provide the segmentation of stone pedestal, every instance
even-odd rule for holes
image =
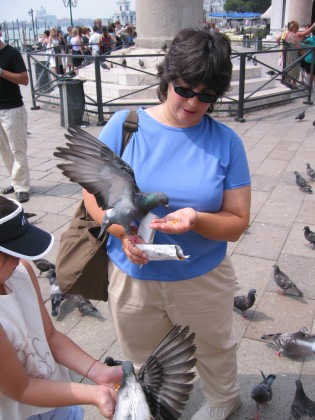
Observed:
[[[186,27],[192,27],[201,29],[203,24],[203,0],[136,0],[137,22],[137,31],[136,46],[144,48],[160,48],[166,43],[168,46],[178,31]]]
[[[288,19],[289,21],[294,20],[298,22],[301,28],[304,28],[306,24],[307,25],[311,24],[312,10],[313,0],[291,0],[290,9],[289,7],[288,15]]]

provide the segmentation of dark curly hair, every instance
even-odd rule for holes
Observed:
[[[229,88],[232,74],[231,49],[230,43],[227,37],[220,33],[211,34],[204,31],[191,28],[187,28],[180,31],[173,40],[169,50],[162,63],[159,63],[157,67],[157,76],[159,79],[158,96],[161,102],[166,101],[169,82],[176,79],[180,79],[193,88],[202,82],[207,88],[214,90],[220,98]]]

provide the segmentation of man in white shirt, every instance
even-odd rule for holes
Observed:
[[[101,36],[97,31],[98,31],[98,27],[96,25],[94,26],[93,27],[93,32],[89,39],[89,45],[91,49],[92,53],[92,56],[96,56],[99,55],[99,40]]]

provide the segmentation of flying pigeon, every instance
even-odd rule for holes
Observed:
[[[299,331],[295,332],[280,333],[268,334],[264,334],[261,338],[270,344],[274,345],[278,348],[277,355],[279,356],[283,355],[292,356],[299,356],[299,354],[296,350],[296,342],[295,344],[296,339],[303,339],[309,335],[309,331],[306,327],[302,327]]]
[[[255,301],[256,289],[250,289],[248,293],[248,295],[245,295],[235,296],[234,301],[234,307],[242,312],[243,317],[246,318],[245,311],[253,306],[253,305]]]
[[[306,245],[315,245],[315,232],[311,231],[309,227],[310,226],[305,226],[304,229],[304,235],[306,240],[309,241],[309,244]]]
[[[298,419],[302,420],[310,420],[315,419],[315,402],[308,398],[305,393],[303,387],[301,380],[296,380],[296,393],[291,408],[291,415],[293,419],[298,420]]]
[[[127,65],[127,61],[124,57],[121,62],[122,66],[126,67]]]
[[[284,295],[289,290],[296,292],[299,296],[303,296],[303,292],[298,289],[297,287],[285,273],[280,270],[279,266],[277,264],[273,265],[274,269],[274,279],[277,285],[280,287],[281,291],[278,292]]]
[[[113,224],[118,224],[123,226],[127,234],[132,235],[132,231],[130,225],[132,221],[141,219],[151,210],[161,205],[167,206],[169,200],[166,194],[160,192],[144,193],[138,188],[132,168],[126,163],[108,147],[97,139],[81,129],[77,128],[68,128],[69,134],[65,134],[66,138],[71,142],[66,144],[69,147],[58,147],[54,155],[59,158],[70,161],[66,163],[58,164],[57,167],[73,182],[77,182],[90,193],[95,195],[98,206],[107,211],[105,212],[99,237]]]
[[[139,60],[139,64],[141,68],[144,68],[145,66],[144,61],[140,59]]]
[[[304,110],[296,116],[295,119],[300,121],[304,119],[305,115],[305,110]]]
[[[273,76],[277,73],[275,71],[271,70],[270,70],[266,72],[269,76]]]
[[[110,357],[105,358],[105,363],[109,365],[114,365],[121,364],[123,371],[123,378],[118,391],[114,420],[138,420],[136,419],[148,420],[152,419],[159,420],[174,420],[180,418],[180,413],[184,408],[190,392],[193,388],[193,384],[189,383],[195,377],[195,373],[190,371],[196,365],[196,359],[192,357],[195,352],[196,348],[193,342],[195,336],[194,332],[189,335],[189,327],[174,326],[170,331],[162,340],[151,354],[146,362],[141,368],[138,374],[135,374],[134,368],[131,361],[115,361]]]
[[[306,163],[306,169],[307,173],[310,178],[310,180],[315,181],[315,170],[312,168],[311,167],[309,163]]]
[[[253,388],[252,392],[251,397],[256,403],[256,420],[260,420],[260,415],[259,410],[261,405],[265,405],[266,406],[268,402],[272,399],[272,390],[271,386],[273,382],[276,378],[276,374],[271,374],[266,377],[262,371],[261,372],[263,379],[263,381],[261,382]]]
[[[299,187],[301,191],[306,192],[311,194],[312,193],[312,189],[310,185],[299,173],[300,172],[294,171],[294,173],[296,177],[296,183]]]
[[[48,259],[39,259],[37,260],[32,261],[39,270],[40,272],[40,276],[43,272],[48,272],[50,268],[55,268],[55,265],[47,260]]]

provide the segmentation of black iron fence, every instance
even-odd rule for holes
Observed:
[[[287,48],[281,49],[273,43],[269,46],[264,43],[264,48],[244,51],[237,51],[233,48],[232,59],[239,71],[238,78],[235,82],[238,87],[237,92],[229,92],[222,98],[219,106],[215,108],[216,112],[228,113],[234,115],[236,120],[245,121],[244,116],[246,112],[263,106],[280,104],[285,101],[300,98],[305,98],[304,104],[312,104],[313,77],[309,77],[303,81],[298,78],[293,78],[290,71],[301,63],[308,53],[312,54],[310,74],[314,74],[315,47]],[[144,99],[136,101],[132,99],[133,95],[157,86],[157,82],[150,84],[121,96],[111,98],[104,101],[102,91],[104,87],[101,77],[101,67],[107,66],[110,71],[115,71],[112,65],[125,67],[152,76],[153,81],[156,74],[151,72],[140,66],[130,66],[125,63],[131,58],[141,60],[145,57],[163,57],[165,53],[153,54],[129,55],[122,49],[119,55],[105,54],[101,56],[75,56],[84,59],[81,68],[94,68],[95,91],[94,95],[84,93],[84,105],[86,112],[97,115],[97,122],[100,126],[105,123],[104,114],[116,112],[117,107],[143,106],[156,104],[160,103],[156,95],[156,101]],[[49,60],[55,56],[72,60],[72,54],[56,54],[44,51],[28,52],[27,56],[33,105],[31,109],[38,109],[41,103],[60,105],[60,101],[57,88],[61,82],[72,79],[75,74],[73,71],[62,74],[52,71],[49,65]],[[248,89],[246,85],[250,81],[247,77],[255,66],[262,66],[265,76],[260,78],[253,89]],[[276,80],[283,89],[277,90],[268,93],[264,93],[268,87],[273,85]],[[281,53],[283,64],[282,68],[269,62],[277,62]],[[292,53],[288,61],[289,53],[296,51],[296,59],[292,60]]]

